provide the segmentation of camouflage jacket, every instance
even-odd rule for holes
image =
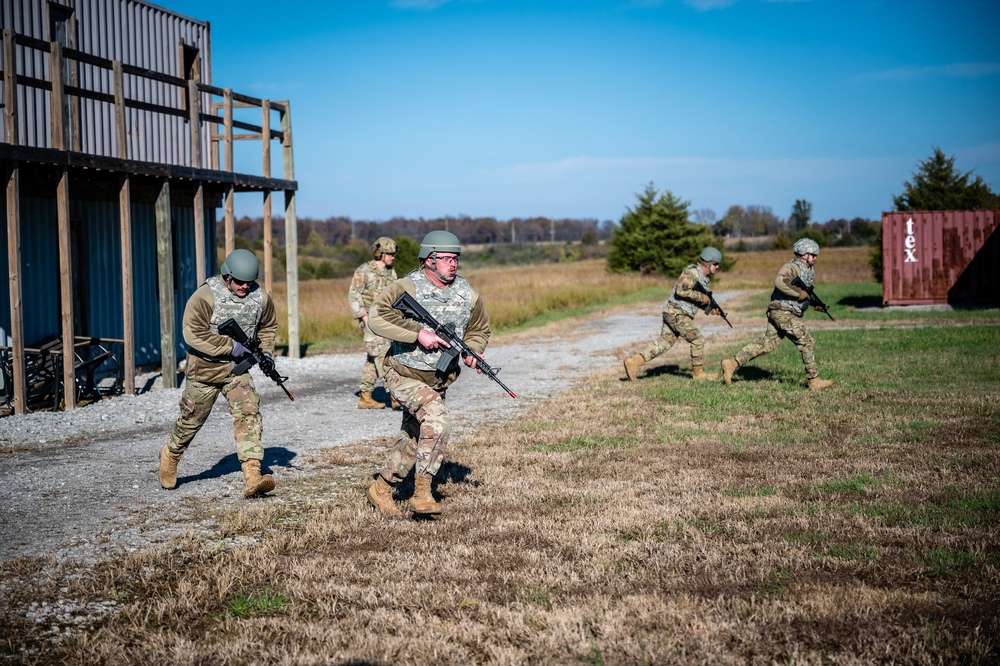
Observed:
[[[348,294],[348,299],[353,319],[361,320],[367,313],[379,292],[387,286],[397,280],[397,275],[394,268],[380,269],[377,260],[371,260],[360,266],[355,271]]]
[[[699,264],[691,264],[683,270],[676,283],[673,291],[664,306],[664,310],[671,309],[678,310],[694,318],[701,306],[709,305],[710,300],[708,296],[695,290],[694,286],[700,282],[706,291],[710,290],[709,276],[705,274]]]
[[[809,302],[799,300],[802,290],[790,284],[798,277],[808,286],[812,286],[814,279],[814,270],[803,263],[797,257],[784,264],[779,270],[776,276],[768,310],[784,310],[801,317],[808,308]]]

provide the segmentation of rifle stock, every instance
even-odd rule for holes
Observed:
[[[491,367],[483,357],[468,347],[465,343],[456,333],[453,323],[443,324],[439,322],[408,293],[404,291],[395,301],[391,307],[402,312],[406,316],[428,327],[451,346],[442,350],[437,365],[437,370],[442,373],[446,373],[459,356],[470,356],[475,359],[477,369],[495,382],[513,398],[517,397],[515,393],[502,382],[497,376],[501,369]]]
[[[245,373],[254,365],[259,365],[264,374],[273,381],[284,391],[291,401],[295,400],[284,384],[288,377],[283,377],[277,372],[274,362],[260,350],[261,342],[256,336],[251,341],[233,317],[219,325],[219,332],[242,344],[250,352],[247,358],[240,360],[233,369],[233,375],[239,375]]]

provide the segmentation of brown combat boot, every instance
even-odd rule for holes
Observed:
[[[177,465],[183,454],[171,453],[165,444],[159,453],[159,464],[158,477],[163,489],[174,489],[176,486],[176,481]]]
[[[835,381],[833,380],[824,380],[817,377],[808,380],[808,388],[813,391],[821,391],[834,385]]]
[[[732,383],[732,378],[733,374],[739,365],[735,359],[724,359],[721,363],[723,378],[723,382],[728,385]]]
[[[409,501],[409,503],[414,513],[425,515],[435,515],[442,513],[442,508],[440,504],[434,500],[431,491],[431,484],[433,477],[427,474],[415,474],[415,487],[413,495]]]
[[[629,357],[624,360],[624,365],[627,376],[630,381],[636,381],[638,369],[646,362],[644,358],[640,353]]]
[[[357,408],[360,409],[381,409],[386,408],[384,404],[373,399],[371,390],[366,392],[361,392]]]
[[[259,460],[248,460],[242,463],[242,468],[245,482],[244,497],[251,497],[259,495],[272,491],[275,487],[275,483],[273,478],[269,473],[262,476],[260,472],[261,464]]]
[[[369,503],[384,515],[392,517],[396,517],[402,515],[392,499],[393,485],[389,484],[381,475],[378,475],[373,483],[369,488],[367,492],[367,498]]]
[[[692,379],[697,380],[715,380],[717,377],[717,375],[713,373],[705,373],[703,366],[698,365],[696,366],[692,366]]]

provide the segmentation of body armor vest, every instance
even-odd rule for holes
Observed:
[[[416,269],[408,275],[415,285],[415,300],[422,306],[442,325],[454,323],[456,336],[462,339],[471,314],[472,304],[472,288],[464,278],[457,276],[452,284],[446,289],[440,289],[428,280],[421,269]],[[403,365],[419,370],[435,371],[438,360],[441,354],[439,350],[427,351],[418,344],[392,341],[391,355]]]
[[[809,301],[800,302],[793,297],[791,297],[775,287],[771,296],[771,309],[779,309],[792,312],[798,316],[802,316],[808,308]],[[806,265],[796,257],[787,263],[794,264],[800,269],[799,278],[808,286],[812,286],[814,279],[814,269]]]
[[[249,339],[255,338],[264,307],[263,293],[257,284],[253,286],[245,298],[238,298],[225,283],[221,276],[216,275],[207,279],[206,283],[211,288],[215,303],[210,322],[210,328],[212,332],[218,334],[218,327],[229,318],[235,319]]]
[[[692,264],[683,270],[681,277],[678,280],[671,295],[668,299],[668,303],[692,317],[694,317],[702,306],[691,301],[677,296],[677,286],[683,278],[684,274],[690,273],[692,277],[697,276],[697,280],[707,292],[710,287],[709,276],[704,273],[698,264]]]

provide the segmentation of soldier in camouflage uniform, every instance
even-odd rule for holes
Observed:
[[[420,267],[382,291],[377,297],[369,312],[369,327],[377,334],[393,341],[385,360],[383,380],[394,398],[402,404],[404,410],[400,432],[385,463],[367,493],[368,501],[383,514],[389,516],[401,515],[392,498],[394,485],[404,479],[415,466],[415,491],[408,504],[416,514],[440,514],[442,509],[432,496],[431,483],[443,460],[453,422],[445,405],[445,391],[459,376],[460,366],[457,362],[445,373],[437,372],[436,365],[447,342],[391,306],[405,290],[441,324],[454,324],[456,332],[473,351],[482,355],[490,336],[489,318],[479,294],[456,272],[461,249],[459,239],[448,231],[432,231],[424,237],[419,251]],[[476,368],[475,358],[462,359],[467,367]]]
[[[265,354],[273,355],[277,330],[277,320],[272,299],[256,282],[259,264],[255,255],[248,250],[238,249],[231,253],[222,264],[220,274],[209,278],[187,301],[183,318],[183,337],[189,348],[186,361],[186,379],[180,402],[180,415],[159,455],[159,482],[164,489],[175,489],[178,461],[209,416],[220,393],[226,398],[233,419],[237,456],[241,463],[245,483],[244,496],[251,497],[271,491],[276,487],[272,476],[260,474],[264,450],[261,442],[262,418],[259,409],[260,399],[249,372],[237,376],[232,374],[235,362],[249,352],[243,345],[218,332],[218,326],[233,317],[250,339],[257,337]]]
[[[644,350],[625,359],[624,365],[628,379],[634,381],[641,366],[656,357],[669,351],[679,338],[686,340],[690,345],[693,379],[715,379],[716,375],[704,373],[704,338],[693,322],[698,310],[710,307],[711,300],[706,293],[702,293],[695,288],[699,283],[705,292],[709,291],[710,276],[716,272],[722,260],[722,253],[714,247],[706,247],[701,251],[698,263],[687,266],[681,273],[669,298],[664,304],[660,336]],[[705,313],[719,314],[718,309],[712,308]]]
[[[820,379],[815,354],[813,338],[799,321],[809,306],[809,296],[807,292],[793,285],[793,281],[798,278],[810,288],[815,280],[813,267],[819,252],[819,245],[809,238],[798,239],[793,246],[794,258],[780,268],[774,282],[774,286],[767,312],[768,325],[764,334],[744,347],[734,358],[725,359],[721,363],[724,384],[731,384],[733,372],[751,360],[774,350],[783,338],[789,338],[798,348],[803,362],[810,391],[820,391],[833,385],[835,381]]]
[[[363,332],[366,349],[366,357],[359,387],[358,409],[382,409],[386,405],[373,399],[372,394],[376,381],[382,377],[382,364],[390,345],[390,341],[373,333],[368,326],[368,310],[381,290],[397,280],[397,275],[392,266],[397,249],[396,243],[391,238],[381,237],[372,245],[373,260],[367,262],[356,269],[348,294],[348,298],[353,318],[357,320]],[[393,398],[392,405],[395,410],[399,408],[398,404]]]

